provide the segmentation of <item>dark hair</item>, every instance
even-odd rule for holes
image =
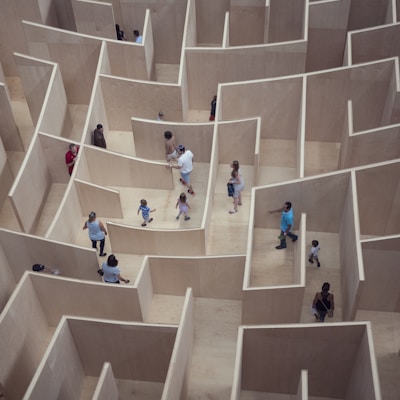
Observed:
[[[89,220],[92,220],[96,218],[96,213],[93,211],[92,210],[89,214]]]
[[[107,261],[107,265],[111,267],[116,267],[118,265],[118,261],[115,256],[116,255],[112,254],[108,257]]]
[[[163,116],[164,116],[163,110],[162,112],[161,110],[158,114],[160,117]]]
[[[143,199],[140,201],[141,205],[146,206],[147,204],[147,200]]]
[[[117,24],[115,25],[116,31],[120,31],[120,27],[119,24]]]
[[[330,289],[330,284],[328,282],[324,282],[326,283],[323,283],[322,288],[322,292],[324,293],[328,293]]]
[[[289,210],[291,209],[292,205],[292,203],[290,202],[285,202],[285,204]]]
[[[69,144],[69,148],[71,151],[73,147],[76,146],[74,143],[70,143],[72,144]]]
[[[179,200],[184,203],[186,203],[187,198],[185,193],[183,192],[182,192],[179,197]]]
[[[235,160],[233,161],[232,162],[232,168],[237,171],[239,168],[239,161]]]
[[[103,125],[101,124],[97,124],[96,128],[99,129],[103,128]]]
[[[177,149],[179,152],[183,152],[184,154],[185,150],[185,146],[181,144],[180,143],[177,147]]]
[[[319,244],[318,240],[312,240],[312,245],[315,247],[319,245]]]
[[[41,264],[35,264],[32,266],[32,270],[36,272],[39,272],[44,270],[45,268],[45,266]]]
[[[134,30],[133,32],[135,36],[139,36],[140,35],[139,30]]]
[[[170,131],[165,131],[164,133],[164,137],[167,139],[171,139],[172,137],[172,132]]]

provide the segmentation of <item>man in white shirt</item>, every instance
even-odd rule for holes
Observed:
[[[177,146],[177,150],[178,154],[180,154],[177,165],[170,164],[170,168],[179,169],[181,177],[180,180],[181,183],[188,187],[188,193],[192,195],[196,195],[195,194],[190,183],[190,175],[193,169],[193,161],[194,155],[190,150],[186,150],[184,146],[181,144]]]

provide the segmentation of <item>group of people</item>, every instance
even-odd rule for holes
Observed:
[[[120,28],[119,24],[116,24],[115,27],[116,28],[116,32],[117,40],[126,41],[127,41],[124,31],[120,29]],[[133,30],[133,34],[135,42],[141,44],[143,39],[142,36],[139,31],[139,30],[134,29],[136,30]]]
[[[175,137],[171,131],[164,131],[165,151],[168,168],[180,170],[180,182],[186,187],[189,194],[196,195],[191,184],[190,175],[193,170],[193,162],[194,156],[191,150],[187,149],[182,144],[176,145]],[[271,214],[281,212],[280,230],[279,239],[281,243],[274,248],[279,250],[286,249],[287,245],[286,240],[288,236],[294,242],[298,241],[298,236],[292,232],[294,221],[294,214],[292,203],[288,201],[278,208],[267,212]],[[234,160],[230,165],[232,169],[230,178],[228,182],[232,187],[232,191],[229,195],[233,197],[233,207],[228,213],[233,214],[238,213],[238,206],[242,205],[241,194],[244,188],[244,181],[238,160]],[[89,215],[89,219],[84,224],[83,229],[88,229],[93,248],[97,248],[97,242],[100,242],[100,256],[105,257],[104,245],[107,232],[103,224],[96,219],[96,213],[92,211]],[[317,293],[312,306],[317,319],[323,321],[326,315],[333,311],[333,295],[329,293],[329,283],[324,283],[321,293]],[[183,191],[178,197],[175,208],[179,209],[176,221],[183,214],[185,221],[190,220],[188,213],[191,208],[186,195]],[[143,222],[140,226],[145,227],[154,220],[150,215],[157,210],[148,206],[146,199],[141,199],[137,214],[142,213]],[[71,175],[80,147],[71,143],[65,157],[69,174]],[[107,148],[102,125],[98,124],[93,133],[93,144],[99,147]],[[321,266],[318,254],[320,249],[318,240],[313,239],[311,245],[308,261],[312,264],[316,261],[317,267]],[[111,280],[103,279],[107,282],[117,283],[121,280],[126,281],[120,275],[119,270],[115,269],[119,262],[114,258],[109,262],[116,264],[103,263],[103,269],[112,268],[114,272],[119,272]],[[214,95],[210,118],[215,115],[216,97]],[[164,117],[161,110],[158,116],[159,121]]]
[[[68,149],[65,155],[65,162],[67,166],[69,175],[71,175],[73,171],[75,163],[77,159],[79,150],[79,146],[73,143],[70,143]],[[102,124],[97,124],[96,129],[94,129],[92,137],[92,144],[99,147],[106,149],[107,145],[106,146],[106,141],[104,135],[104,130]]]

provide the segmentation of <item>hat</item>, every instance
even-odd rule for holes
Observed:
[[[185,146],[181,144],[180,143],[177,147],[177,150],[180,152],[185,151]]]

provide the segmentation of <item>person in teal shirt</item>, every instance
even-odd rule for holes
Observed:
[[[299,237],[291,232],[294,222],[294,214],[291,202],[285,202],[282,207],[275,210],[268,211],[269,215],[277,212],[281,212],[281,219],[280,228],[281,232],[279,237],[280,241],[280,245],[279,245],[274,248],[278,249],[284,249],[287,247],[286,240],[287,236],[291,238],[294,243]]]

